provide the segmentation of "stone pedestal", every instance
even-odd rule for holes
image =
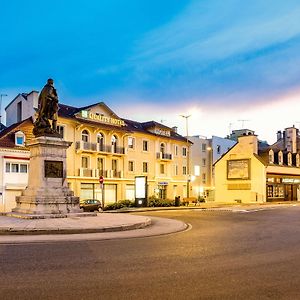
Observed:
[[[65,217],[69,214],[76,214],[85,215],[79,207],[79,197],[75,197],[73,192],[68,188],[66,178],[66,150],[72,143],[57,137],[40,136],[31,140],[27,145],[30,150],[29,179],[27,188],[23,191],[22,195],[16,197],[16,202],[17,206],[12,211],[11,216],[20,217],[32,216],[36,218],[38,215],[42,218]]]

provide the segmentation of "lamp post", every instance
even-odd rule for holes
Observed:
[[[210,146],[206,149],[209,151],[209,156],[210,172],[210,190],[214,189],[213,188],[213,150],[212,146]]]
[[[189,198],[190,180],[190,147],[188,137],[189,136],[188,131],[188,118],[192,116],[190,115],[179,115],[184,118],[185,118],[186,122],[186,134],[187,152],[187,198]]]
[[[8,96],[7,94],[2,94],[1,92],[0,97],[0,122],[1,124],[1,119],[2,115],[1,114],[2,102],[2,98]]]

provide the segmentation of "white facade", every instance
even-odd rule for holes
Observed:
[[[36,91],[31,91],[29,94],[25,93],[20,94],[13,99],[6,107],[5,109],[6,113],[6,125],[7,127],[15,123],[19,122],[28,118],[34,115],[35,113],[35,109],[37,109],[38,105],[38,92]]]
[[[191,178],[192,192],[192,196],[197,198],[202,197],[212,201],[214,197],[213,193],[214,187],[214,179],[213,164],[225,153],[233,146],[236,144],[236,141],[220,137],[214,136],[210,139],[203,136],[193,136],[188,138],[193,144],[191,147],[190,153],[191,173],[190,171]]]
[[[1,212],[7,212],[12,210],[16,206],[15,197],[21,195],[22,191],[26,188],[28,180],[29,156],[29,151],[23,150],[19,150],[2,148],[0,150],[0,209]]]

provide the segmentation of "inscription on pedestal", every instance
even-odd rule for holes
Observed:
[[[44,161],[45,173],[45,177],[48,178],[63,178],[63,161],[52,161],[46,160]]]

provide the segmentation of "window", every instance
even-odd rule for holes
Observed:
[[[104,151],[104,135],[102,133],[98,133],[97,136],[97,142],[99,146],[99,151]]]
[[[149,151],[149,145],[148,141],[144,140],[143,141],[143,151]]]
[[[196,176],[200,176],[200,166],[199,165],[195,165],[194,168],[194,175]]]
[[[160,164],[160,174],[165,174],[165,165],[164,164]]]
[[[217,145],[217,154],[221,154],[221,145]]]
[[[134,161],[129,161],[128,164],[128,170],[129,172],[133,172],[134,170]]]
[[[60,137],[64,138],[64,126],[60,125],[58,125],[56,129],[57,129],[57,132],[62,136]]]
[[[176,145],[175,144],[174,149],[175,156],[178,156],[178,146]]]
[[[278,153],[278,161],[279,165],[282,165],[283,163],[283,154],[280,150]]]
[[[292,164],[292,154],[290,153],[288,153],[287,157],[288,155],[287,159],[288,157],[288,165],[291,166]]]
[[[82,141],[84,142],[88,142],[89,140],[89,134],[87,130],[83,130],[82,133]]]
[[[23,121],[22,120],[22,103],[21,101],[17,103],[17,122]]]
[[[204,157],[202,160],[202,166],[205,167],[206,165],[206,159]]]
[[[14,173],[18,173],[19,171],[19,164],[13,163],[11,165],[11,172]]]
[[[185,158],[187,155],[187,149],[188,148],[184,147],[182,149],[182,154]]]
[[[270,150],[269,153],[269,163],[274,163],[274,154],[273,150]]]
[[[81,164],[82,168],[88,168],[89,164],[89,157],[85,156],[84,155],[81,159]]]
[[[128,148],[133,149],[135,148],[135,138],[131,137],[128,137]]]
[[[174,173],[176,177],[178,174],[178,166],[176,163],[174,166]]]
[[[20,164],[20,173],[27,173],[28,171],[28,165],[26,164]]]
[[[9,172],[16,173],[28,173],[28,164],[22,163],[14,163],[6,162],[6,165],[5,169],[6,173],[11,173]]]
[[[143,162],[143,173],[148,173],[148,162]]]
[[[183,175],[187,175],[187,167],[185,166],[183,166]]]
[[[104,169],[104,158],[100,157],[98,157],[97,160],[97,166],[98,170],[103,171]]]
[[[117,152],[117,146],[118,140],[116,136],[114,135],[113,134],[111,141],[112,148],[112,152],[115,153]]]
[[[21,131],[19,131],[15,133],[15,145],[20,146],[24,146],[25,144],[25,136],[23,132]]]
[[[296,167],[299,167],[300,163],[300,158],[299,154],[296,154]]]
[[[202,183],[206,183],[206,173],[203,173],[202,176]]]
[[[206,144],[202,144],[202,152],[206,152],[207,146]]]
[[[117,171],[117,161],[118,160],[114,159],[112,161],[112,169],[113,171]]]
[[[165,145],[166,144],[162,143],[160,145],[160,153],[164,154],[165,152]]]

